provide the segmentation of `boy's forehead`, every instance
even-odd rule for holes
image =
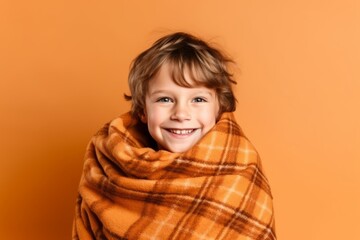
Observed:
[[[171,81],[180,86],[189,87],[194,87],[201,86],[200,81],[199,81],[202,77],[203,74],[201,73],[200,69],[196,69],[194,66],[190,66],[190,64],[185,64],[182,66],[176,62],[166,61],[159,69],[153,78],[153,79],[156,78],[160,77],[167,81]]]
[[[185,83],[175,80],[171,73],[171,69],[170,71],[166,66],[160,70],[149,82],[147,94],[151,95],[167,93],[176,94],[200,94],[216,95],[213,89],[210,89],[202,85],[200,85],[193,81],[191,77],[187,74],[184,74],[185,79],[181,80],[187,82]]]

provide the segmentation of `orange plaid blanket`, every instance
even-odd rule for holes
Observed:
[[[138,123],[127,113],[105,125],[91,140],[86,151],[83,173],[80,183],[73,228],[73,239],[184,239],[188,240],[229,239],[276,239],[274,228],[274,218],[271,193],[268,182],[262,170],[259,156],[249,141],[245,138],[232,113],[224,113],[214,127],[191,149],[183,153],[173,153],[161,150],[157,151],[150,147],[154,144],[148,134],[146,128]]]

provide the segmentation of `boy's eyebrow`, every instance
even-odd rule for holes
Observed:
[[[170,90],[160,89],[161,90],[156,90],[152,92],[148,93],[151,95],[158,94],[166,94],[171,93],[171,88]],[[192,95],[202,94],[206,94],[211,96],[212,98],[214,95],[211,91],[207,90],[200,90],[200,91],[192,93]]]
[[[168,92],[168,90],[164,90],[160,89],[162,90],[158,90],[151,92],[149,93],[151,94],[164,93]]]
[[[213,93],[212,92],[207,90],[204,90],[199,93],[203,94],[204,93],[209,95],[213,97]]]

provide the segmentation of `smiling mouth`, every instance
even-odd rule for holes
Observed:
[[[197,129],[165,129],[168,131],[174,134],[179,135],[187,135],[192,133]]]

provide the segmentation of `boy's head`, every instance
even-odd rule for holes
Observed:
[[[161,38],[148,49],[139,55],[132,63],[129,76],[129,85],[132,96],[125,96],[127,100],[132,100],[132,107],[131,111],[134,117],[138,118],[148,125],[149,132],[161,147],[173,152],[183,152],[192,146],[215,124],[218,117],[224,112],[233,112],[236,107],[236,100],[233,93],[231,84],[236,84],[226,66],[232,61],[227,58],[219,51],[198,38],[185,33],[174,33]],[[194,115],[190,122],[190,114]],[[174,136],[175,141],[171,140]]]
[[[156,74],[164,63],[170,64],[172,68],[172,73],[173,81],[177,84],[184,87],[203,86],[215,90],[219,100],[219,115],[224,112],[233,112],[236,108],[236,99],[233,93],[231,84],[236,84],[228,70],[228,64],[233,61],[223,55],[220,51],[210,46],[205,42],[187,33],[178,32],[163,37],[158,40],[148,49],[140,54],[132,63],[128,79],[131,96],[125,96],[126,99],[132,101],[131,111],[134,117],[139,117],[144,113],[145,99],[149,82]],[[184,77],[184,73],[187,68],[194,82],[191,85]]]

